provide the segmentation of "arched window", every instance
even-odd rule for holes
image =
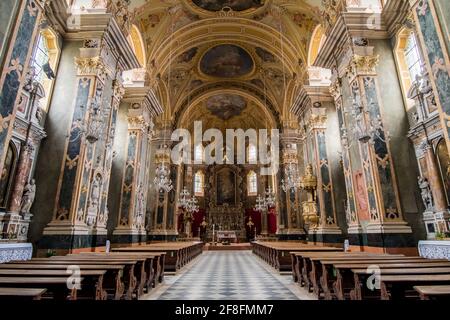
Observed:
[[[41,84],[45,91],[45,97],[41,101],[40,107],[45,111],[47,111],[52,93],[60,56],[60,50],[56,34],[49,28],[40,31],[33,53],[31,61],[31,65],[35,70],[35,80]]]
[[[248,195],[251,196],[255,196],[257,193],[257,176],[255,172],[254,171],[250,171],[247,176],[247,185]]]
[[[199,144],[195,146],[194,155],[194,159],[195,163],[200,164],[203,162],[204,156],[204,149],[202,145],[200,144]]]
[[[399,32],[395,49],[395,54],[401,82],[402,89],[406,102],[407,110],[414,106],[414,101],[407,98],[410,89],[417,76],[421,75],[422,71],[422,65],[423,63],[418,45],[416,36],[412,30],[405,28]]]
[[[404,53],[407,65],[411,80],[414,81],[418,75],[420,75],[422,70],[421,69],[421,60],[419,51],[415,35],[412,32],[407,39],[406,46],[404,50]]]
[[[194,181],[194,190],[195,196],[203,196],[204,194],[204,175],[201,171],[197,171],[195,174]]]
[[[0,208],[6,209],[8,205],[9,198],[12,190],[12,186],[15,174],[16,167],[17,161],[17,151],[13,143],[10,143],[8,148],[4,165],[3,170],[0,177]]]
[[[249,164],[256,164],[257,162],[257,149],[255,145],[251,144],[250,144],[247,149],[247,160]]]

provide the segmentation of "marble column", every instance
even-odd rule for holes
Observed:
[[[450,62],[447,48],[445,42],[445,37],[449,37],[440,28],[434,2],[427,0],[409,0],[410,4],[413,9],[414,16],[419,36],[419,41],[424,53],[426,64],[435,96],[435,100],[439,110],[441,122],[448,150],[450,150]]]
[[[362,231],[357,212],[357,205],[355,197],[355,193],[352,170],[352,162],[349,150],[349,132],[351,132],[351,128],[348,128],[344,110],[342,90],[341,89],[340,79],[336,78],[330,87],[330,92],[333,98],[338,118],[338,122],[342,149],[342,164],[345,182],[346,192],[346,201],[345,210],[348,228],[347,232],[350,234],[360,234]]]
[[[327,121],[327,110],[323,107],[321,102],[312,102],[316,107],[310,108],[306,115],[306,119],[309,137],[312,144],[312,162],[313,170],[317,178],[317,196],[319,216],[319,222],[316,228],[312,229],[310,228],[308,232],[317,242],[329,242],[331,243],[340,241],[341,231],[337,224],[336,211],[334,197],[333,184],[329,158],[327,150],[327,139],[326,135]]]
[[[434,209],[436,213],[448,213],[447,203],[444,188],[441,177],[439,168],[438,167],[437,160],[432,147],[429,143],[426,142],[421,145],[422,152],[424,153],[427,167],[427,178],[432,192],[433,198]]]
[[[26,80],[26,76],[29,66],[29,62],[38,30],[38,24],[40,20],[42,9],[41,4],[34,0],[22,1],[18,9],[17,23],[12,32],[11,40],[11,44],[5,56],[4,72],[0,75],[0,172],[2,172],[10,138],[12,133],[16,109],[20,96],[20,92]]]
[[[278,237],[281,239],[293,239],[291,240],[305,239],[305,234],[301,218],[299,198],[299,190],[292,189],[284,191],[282,188],[279,188],[282,204],[280,204],[280,224],[284,225],[284,230],[279,230]],[[298,174],[298,152],[297,147],[300,141],[300,137],[297,129],[286,126],[280,136],[281,152],[281,175],[286,182],[286,174],[284,170],[288,166],[294,166],[296,171]]]
[[[62,163],[54,212],[52,220],[43,231],[44,236],[39,244],[40,248],[52,249],[57,244],[60,250],[71,250],[75,248],[88,248],[93,246],[93,241],[97,243],[98,235],[93,238],[92,230],[97,222],[97,218],[105,215],[105,211],[101,212],[101,204],[104,192],[106,177],[102,163],[105,159],[103,154],[106,141],[111,138],[109,134],[111,115],[111,94],[104,94],[105,90],[111,92],[113,73],[109,66],[104,63],[100,45],[93,48],[91,42],[85,41],[85,47],[80,49],[80,56],[75,58],[75,62],[77,69],[77,91],[74,103],[72,118],[68,132],[65,148],[65,155]],[[103,231],[103,246],[107,236]]]
[[[384,118],[382,103],[379,93],[379,87],[377,81],[376,67],[378,63],[378,57],[370,53],[374,48],[366,47],[365,55],[352,55],[346,74],[349,80],[353,105],[353,115],[356,129],[354,138],[358,144],[363,170],[365,184],[367,188],[367,194],[370,218],[366,231],[370,242],[391,241],[402,241],[406,243],[397,243],[399,247],[412,244],[411,239],[407,236],[412,233],[411,229],[403,218],[395,170],[390,149],[389,136],[383,124]]]
[[[129,243],[138,243],[146,241],[146,232],[145,225],[147,194],[148,176],[147,167],[149,131],[151,120],[151,115],[149,110],[143,102],[139,102],[133,101],[128,111],[128,127],[126,152],[127,152],[125,165],[123,173],[122,188],[119,209],[118,225],[113,233],[113,242],[122,244]]]
[[[176,192],[178,183],[177,178],[178,166],[171,163],[171,143],[172,126],[170,121],[165,121],[163,120],[157,132],[153,142],[156,149],[155,154],[155,162],[157,167],[164,165],[169,171],[169,176],[173,188],[168,192],[162,189],[158,190],[155,190],[155,209],[153,219],[153,224],[149,234],[152,240],[174,240],[178,237],[177,224]]]

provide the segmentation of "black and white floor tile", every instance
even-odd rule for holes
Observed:
[[[146,299],[171,300],[287,300],[312,299],[311,295],[305,292],[294,283],[290,275],[281,276],[249,251],[210,251],[204,253],[195,261],[178,275],[167,277],[166,283],[145,297]]]

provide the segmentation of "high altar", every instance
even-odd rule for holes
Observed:
[[[210,171],[209,180],[210,188],[208,188],[209,192],[209,202],[207,214],[207,219],[209,227],[207,233],[207,238],[211,241],[213,234],[213,225],[215,231],[225,231],[234,233],[236,236],[236,241],[243,240],[246,238],[245,220],[244,216],[245,212],[243,204],[241,200],[242,179],[239,173],[240,168],[236,166],[220,166]]]

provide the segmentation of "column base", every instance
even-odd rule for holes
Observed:
[[[111,238],[111,242],[114,246],[129,245],[138,244],[142,244],[147,242],[147,235],[145,230],[139,230],[127,229],[117,228],[116,231],[115,229]]]
[[[304,230],[298,229],[286,229],[282,230],[278,230],[276,237],[279,241],[294,241],[294,240],[298,241],[302,241],[306,240],[306,234]]]
[[[44,230],[42,238],[37,243],[37,255],[41,257],[51,255],[64,255],[69,253],[73,253],[85,251],[102,251],[106,246],[107,234],[99,229],[92,230],[85,224],[78,224],[74,225],[69,222],[52,221]]]
[[[157,230],[153,231],[150,231],[148,235],[149,240],[152,241],[169,241],[167,242],[175,241],[177,240],[179,235],[177,231],[173,230]]]

